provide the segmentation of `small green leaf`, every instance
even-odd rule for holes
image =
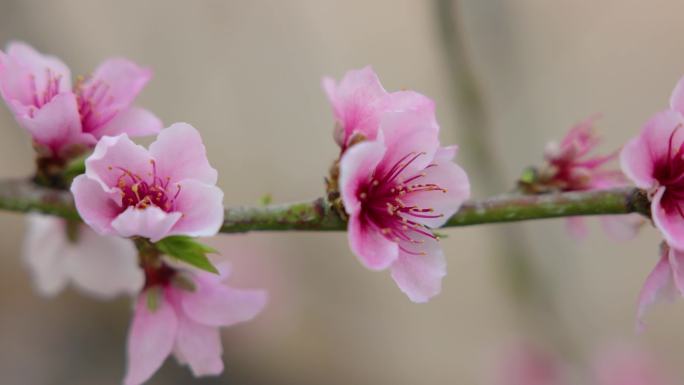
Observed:
[[[264,206],[266,206],[272,203],[272,195],[270,194],[264,194],[259,200],[260,204]]]
[[[159,306],[160,295],[161,295],[159,288],[153,288],[155,287],[148,289],[146,295],[146,304],[148,309],[153,312],[157,310]]]
[[[535,182],[537,179],[537,170],[533,167],[527,167],[529,168],[525,169],[520,177],[520,182],[527,184],[531,184]]]
[[[72,180],[77,176],[81,174],[85,173],[85,162],[86,156],[81,156],[68,162],[64,169],[63,174],[64,178],[68,180]]]
[[[189,264],[200,269],[217,274],[219,273],[215,266],[211,262],[205,254],[218,253],[215,249],[206,245],[202,244],[187,236],[170,236],[159,241],[155,244],[158,250],[167,255]]]

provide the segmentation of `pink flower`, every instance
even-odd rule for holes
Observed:
[[[127,373],[124,381],[125,385],[136,385],[147,381],[161,366],[165,360],[172,352],[180,363],[189,365],[195,376],[217,375],[223,371],[222,350],[219,327],[225,327],[251,320],[264,308],[267,300],[267,294],[261,290],[246,290],[230,288],[222,283],[228,276],[228,269],[222,265],[220,276],[202,272],[191,274],[181,272],[163,264],[157,271],[147,270],[147,288],[138,299],[128,337]],[[152,311],[148,305],[147,295],[157,295],[156,308]],[[185,284],[194,286],[194,290],[178,287],[179,277]],[[159,290],[151,294],[150,290]]]
[[[22,126],[29,131],[36,143],[48,149],[52,155],[58,157],[72,145],[94,145],[98,139],[106,135],[116,135],[126,133],[134,137],[158,133],[162,126],[158,118],[148,111],[130,105],[151,77],[151,71],[124,59],[109,59],[102,63],[86,81],[77,81],[75,87],[71,87],[71,75],[68,67],[57,58],[52,56],[42,55],[26,44],[14,42],[8,45],[6,53],[0,52],[0,93]]]
[[[153,243],[169,235],[211,236],[216,234],[223,222],[223,193],[216,185],[218,172],[209,165],[201,138],[196,129],[186,123],[177,123],[162,131],[148,150],[134,143],[124,134],[114,137],[105,136],[99,141],[92,154],[86,161],[86,173],[75,178],[71,188],[77,209],[83,220],[101,235],[136,236],[149,238]]]
[[[601,141],[594,129],[595,116],[589,118],[573,127],[560,143],[551,142],[546,146],[545,157],[550,167],[542,173],[543,184],[564,191],[577,191],[600,190],[627,186],[627,179],[620,170],[608,168],[607,164],[617,158],[618,152],[606,155],[593,155],[592,153]],[[611,237],[620,240],[625,240],[633,238],[644,221],[640,215],[636,214],[629,215],[611,215],[601,216],[601,222],[604,229]],[[568,230],[570,234],[577,238],[584,238],[588,234],[584,217],[574,217],[567,220]]]
[[[545,158],[552,168],[551,183],[565,191],[575,191],[604,189],[626,185],[626,179],[619,169],[608,169],[604,167],[611,161],[617,158],[618,152],[606,155],[592,155],[591,152],[600,144],[600,138],[595,133],[593,125],[596,117],[592,117],[572,127],[560,143],[551,142],[547,146],[545,152]]]
[[[324,78],[322,84],[332,106],[336,121],[334,138],[343,151],[350,146],[358,135],[360,139],[368,139],[372,140],[376,138],[382,114],[389,111],[402,111],[407,110],[424,111],[434,116],[434,102],[423,95],[412,91],[402,91],[389,93],[384,89],[372,68],[368,66],[362,69],[348,71],[338,85],[332,78]]]
[[[670,379],[654,357],[642,351],[632,348],[619,347],[604,351],[595,360],[594,369],[594,373],[596,380],[596,385],[662,385],[673,384]]]
[[[495,373],[494,383],[498,385],[559,385],[567,383],[563,380],[563,366],[556,356],[530,343],[525,342],[517,344],[506,349]]]
[[[651,204],[652,217],[655,225],[662,233],[668,244],[675,248],[684,250],[684,181],[684,130],[681,129],[684,122],[684,77],[677,85],[670,99],[670,108],[653,116],[645,125],[639,135],[628,142],[621,154],[621,163],[624,173],[640,188],[648,190],[652,197]]]
[[[639,295],[637,315],[637,328],[640,332],[644,327],[643,319],[646,313],[651,306],[661,300],[674,298],[678,294],[684,297],[684,252],[675,249],[663,242],[660,248],[660,257],[658,262],[647,278]]]
[[[25,239],[23,257],[32,274],[37,289],[43,296],[55,296],[70,282],[78,289],[97,298],[107,299],[122,294],[136,294],[143,286],[143,273],[138,264],[138,254],[132,242],[118,237],[98,235],[85,225],[77,224],[77,239],[71,240],[67,235],[66,222],[62,219],[36,214],[29,214],[27,234]]]
[[[468,178],[464,171],[452,161],[456,153],[456,147],[440,147],[438,139],[438,129],[431,114],[423,111],[386,112],[381,119],[377,139],[353,145],[340,159],[340,190],[345,209],[349,215],[348,234],[351,249],[366,267],[373,270],[391,269],[392,277],[401,289],[413,302],[424,302],[441,291],[441,278],[446,274],[443,253],[431,229],[442,226],[469,196],[470,190]]]

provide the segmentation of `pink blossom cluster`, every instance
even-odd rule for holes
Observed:
[[[126,59],[116,58],[105,60],[88,78],[80,78],[73,84],[69,68],[58,58],[40,53],[24,43],[16,42],[9,44],[5,52],[0,52],[0,94],[15,116],[18,123],[30,133],[36,145],[50,156],[58,158],[67,156],[78,146],[92,147],[102,137],[126,133],[131,136],[143,136],[158,133],[162,127],[161,121],[152,113],[144,109],[132,106],[133,101],[151,78],[152,72]]]
[[[206,237],[216,235],[223,222],[223,191],[216,186],[218,174],[209,163],[199,132],[187,123],[176,123],[163,130],[159,119],[146,110],[131,106],[134,99],[151,77],[151,71],[124,59],[108,59],[90,77],[78,80],[72,88],[70,71],[59,59],[39,53],[24,43],[11,43],[5,53],[0,51],[0,93],[21,126],[29,131],[40,154],[63,162],[85,150],[94,149],[85,162],[85,173],[74,178],[71,188],[77,210],[86,225],[31,213],[25,245],[24,259],[34,275],[37,288],[43,295],[54,295],[71,281],[76,288],[101,299],[127,293],[136,297],[135,312],[129,333],[127,374],[123,383],[134,385],[146,382],[172,353],[180,364],[187,364],[195,376],[216,375],[223,371],[222,348],[219,328],[250,320],[264,309],[267,297],[265,291],[237,289],[224,285],[229,273],[227,265],[220,265],[218,275],[181,265],[159,254],[145,255],[143,249],[137,250],[131,238],[150,245],[171,236]],[[134,143],[129,137],[158,134],[148,149]]]
[[[377,76],[369,66],[363,69],[348,72],[339,84],[327,78],[322,81],[336,117],[335,137],[342,150],[339,166],[339,189],[346,212],[349,216],[348,233],[350,247],[365,267],[372,270],[390,269],[392,277],[402,291],[414,302],[425,302],[441,291],[441,281],[446,273],[445,257],[433,229],[441,227],[471,194],[467,174],[453,161],[458,147],[441,147],[439,140],[439,127],[435,115],[434,103],[423,95],[410,91],[388,93],[384,90]]]
[[[70,71],[58,58],[41,54],[24,43],[12,43],[0,56],[0,94],[21,126],[29,132],[40,155],[63,162],[84,151],[92,151],[85,161],[85,173],[74,178],[69,188],[84,224],[30,214],[24,257],[42,294],[54,295],[69,283],[101,299],[127,293],[135,298],[135,310],[128,337],[126,385],[136,385],[147,381],[171,354],[197,376],[220,374],[224,369],[219,328],[250,320],[264,309],[268,298],[264,291],[231,288],[225,284],[230,268],[220,264],[217,275],[194,268],[162,254],[164,241],[181,239],[190,247],[202,247],[192,238],[216,236],[224,222],[223,191],[217,186],[218,172],[210,164],[200,132],[188,123],[175,123],[164,129],[156,115],[131,105],[151,77],[151,71],[124,59],[108,59],[89,76],[72,83]],[[339,82],[326,77],[322,82],[335,118],[334,139],[341,149],[329,181],[329,195],[340,199],[331,203],[347,221],[349,247],[363,265],[373,271],[388,270],[400,290],[413,302],[426,302],[440,293],[447,262],[435,230],[446,224],[470,196],[469,176],[454,160],[459,148],[441,145],[434,101],[415,91],[386,92],[371,67],[349,71]],[[660,259],[641,291],[638,317],[641,321],[646,308],[671,288],[684,294],[684,103],[684,78],[675,88],[668,109],[655,115],[620,153],[622,172],[608,165],[618,154],[593,155],[599,143],[591,118],[573,127],[561,142],[549,144],[545,152],[547,167],[538,182],[553,191],[586,191],[628,186],[628,178],[648,194],[654,223],[664,236]],[[530,384],[554,384],[557,372],[544,357],[529,355],[511,365]],[[634,216],[604,217],[604,227],[619,239],[631,237],[643,220]],[[157,135],[147,149],[134,142],[131,137]],[[572,218],[570,229],[575,235],[586,232],[579,218]],[[624,384],[607,379],[600,384]],[[203,262],[213,268],[211,259]]]

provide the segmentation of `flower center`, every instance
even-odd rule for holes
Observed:
[[[59,93],[59,87],[62,77],[62,75],[54,73],[50,68],[45,68],[45,84],[40,91],[38,88],[35,75],[31,74],[30,77],[30,85],[33,105],[37,108],[39,108],[51,101],[53,97]]]
[[[132,206],[137,209],[144,209],[153,205],[167,212],[173,211],[175,202],[181,191],[181,184],[176,184],[176,192],[172,197],[167,193],[169,182],[168,176],[164,181],[157,174],[155,160],[150,160],[152,170],[148,175],[152,179],[148,181],[126,169],[117,167],[122,173],[117,182],[117,186],[121,191],[123,209],[122,211]]]
[[[668,212],[676,211],[684,218],[684,211],[681,205],[684,200],[684,143],[680,144],[678,149],[673,148],[675,136],[682,126],[678,124],[671,133],[668,142],[668,151],[666,157],[662,158],[656,162],[654,173],[655,177],[661,185],[667,187],[661,201],[663,208]]]
[[[435,214],[433,208],[420,206],[416,203],[415,194],[424,193],[446,193],[447,190],[434,183],[417,183],[428,174],[421,172],[403,179],[403,174],[407,167],[426,153],[411,152],[395,163],[384,175],[371,177],[368,183],[359,190],[358,197],[362,203],[362,209],[370,223],[376,226],[387,239],[399,243],[399,247],[405,252],[412,254],[425,254],[421,252],[414,252],[403,247],[402,243],[420,244],[425,241],[416,238],[424,236],[434,239],[438,239],[427,226],[416,221],[421,219],[442,217],[444,214]],[[435,164],[430,164],[426,168],[435,167]],[[410,200],[413,204],[405,204]]]
[[[146,289],[151,287],[160,286],[167,286],[176,275],[177,271],[164,263],[159,266],[148,265],[144,267],[145,281],[144,288]]]
[[[78,108],[82,123],[84,132],[90,132],[113,118],[117,113],[116,109],[112,109],[108,110],[102,107],[109,104],[113,101],[113,97],[110,92],[111,88],[110,85],[101,79],[96,81],[85,88],[83,86],[84,79],[80,76],[74,88],[77,99]]]

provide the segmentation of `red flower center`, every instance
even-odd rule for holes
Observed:
[[[402,247],[401,242],[407,242],[415,244],[423,243],[422,240],[415,239],[416,235],[422,235],[434,239],[439,239],[425,225],[418,223],[415,219],[428,218],[439,218],[444,214],[435,214],[433,208],[427,207],[421,207],[416,204],[408,204],[404,203],[414,194],[427,192],[440,193],[446,193],[447,190],[434,183],[416,183],[427,174],[423,172],[408,176],[403,174],[407,167],[426,153],[412,153],[408,154],[395,163],[389,170],[382,175],[373,175],[367,184],[359,189],[358,197],[362,205],[363,220],[367,221],[378,229],[387,239],[399,243],[400,248],[405,252],[412,254],[425,254],[413,252]],[[434,167],[436,164],[430,164],[426,168]]]
[[[678,124],[670,135],[668,143],[668,149],[667,156],[656,161],[654,169],[654,175],[661,186],[665,186],[666,189],[661,201],[662,207],[669,213],[676,211],[684,218],[684,211],[681,206],[684,201],[684,143],[681,143],[677,149],[673,149],[674,137],[683,125]]]
[[[144,209],[152,205],[158,207],[167,212],[173,211],[175,202],[181,191],[180,183],[176,185],[176,190],[173,196],[167,193],[169,185],[169,178],[162,180],[157,174],[155,160],[150,160],[152,171],[147,175],[152,178],[149,181],[136,174],[124,168],[116,167],[123,172],[117,181],[117,186],[121,191],[123,208],[122,211],[132,206],[138,209]]]

